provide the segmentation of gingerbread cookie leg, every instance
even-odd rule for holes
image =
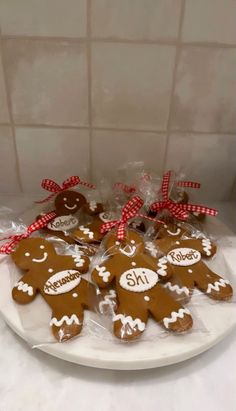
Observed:
[[[67,308],[66,312],[62,312],[62,310],[58,308],[53,311],[52,316],[50,323],[51,328],[52,332],[55,337],[59,342],[63,342],[68,340],[74,337],[80,333],[82,329],[83,323],[83,310],[82,305],[78,303],[75,309]]]
[[[133,305],[128,307],[124,304],[120,304],[113,318],[114,327],[113,328],[114,333],[117,338],[128,341],[132,340],[140,335],[145,330],[148,317],[148,313],[147,309],[143,310],[138,306]]]
[[[199,262],[196,269],[195,278],[195,282],[197,287],[209,297],[216,300],[227,300],[231,298],[233,294],[233,290],[228,280],[223,279],[212,271],[203,263]]]
[[[180,304],[159,285],[155,289],[155,295],[153,299],[151,297],[148,303],[148,308],[151,313],[158,322],[161,322],[166,329],[178,332],[182,332],[186,331],[192,327],[193,321],[189,310],[180,305]]]

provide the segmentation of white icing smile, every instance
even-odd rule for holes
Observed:
[[[176,231],[177,232],[172,232],[171,230],[167,230],[167,233],[172,236],[176,236],[180,234],[181,230],[179,227]]]
[[[64,204],[65,208],[67,208],[69,210],[73,210],[78,206],[75,204],[72,206],[67,205],[69,204]]]
[[[42,258],[40,259],[33,258],[32,261],[37,263],[41,263],[45,261],[46,261],[47,257],[48,257],[48,253],[45,252]]]
[[[135,254],[136,248],[135,246],[126,245],[124,248],[120,247],[119,250],[121,253],[129,257],[133,256]]]

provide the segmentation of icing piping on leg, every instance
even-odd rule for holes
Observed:
[[[130,316],[126,316],[122,314],[118,314],[114,316],[112,321],[114,322],[117,321],[122,321],[120,322],[124,325],[128,325],[127,324],[131,326],[131,328],[133,328],[137,327],[139,331],[144,331],[145,327],[145,323],[143,322],[138,318],[134,319]]]
[[[104,300],[99,303],[99,310],[102,314],[103,312],[103,305],[108,306],[112,309],[114,305],[113,301],[111,300],[115,298],[116,298],[116,294],[115,290],[111,290],[110,289],[109,294],[105,295]]]
[[[169,328],[169,324],[171,323],[175,323],[179,317],[180,318],[183,319],[185,314],[186,314],[190,315],[190,311],[186,308],[181,308],[177,311],[179,312],[172,312],[170,317],[166,317],[163,319],[163,323],[166,328]]]
[[[52,318],[50,322],[50,326],[56,325],[54,326],[60,327],[64,322],[68,325],[72,325],[74,323],[78,325],[80,325],[81,324],[78,318],[75,314],[72,314],[71,317],[69,317],[66,315],[65,315],[59,320],[55,317]]]
[[[230,283],[229,282],[228,280],[225,280],[221,278],[219,281],[215,281],[214,283],[210,283],[209,282],[208,287],[206,291],[207,294],[211,293],[212,290],[214,290],[218,292],[220,291],[220,287],[226,287],[226,285]]]

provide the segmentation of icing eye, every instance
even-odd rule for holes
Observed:
[[[65,197],[62,199],[65,201],[67,201],[67,198]]]
[[[46,247],[44,245],[40,245],[40,249],[44,249]]]
[[[166,225],[164,225],[164,228],[167,229],[169,227]]]
[[[78,198],[76,198],[76,201],[79,202],[81,200]]]
[[[120,242],[118,241],[115,242],[116,245],[120,245]]]
[[[135,240],[131,240],[131,244],[135,244]]]
[[[29,251],[28,253],[27,251],[25,254],[26,257],[29,257],[30,255]]]

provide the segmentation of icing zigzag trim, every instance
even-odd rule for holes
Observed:
[[[78,325],[80,325],[80,322],[78,318],[75,314],[72,314],[71,317],[69,317],[66,315],[65,315],[59,320],[56,319],[58,318],[53,317],[50,322],[50,326],[56,325],[54,326],[60,327],[64,322],[68,325],[72,325],[74,323]]]
[[[220,287],[226,287],[226,285],[230,283],[229,282],[228,280],[225,280],[221,278],[219,281],[215,281],[214,283],[209,283],[208,286],[206,293],[208,294],[211,293],[212,290],[214,290],[218,292],[220,291]]]
[[[171,323],[175,323],[179,317],[180,318],[183,319],[185,314],[186,314],[190,315],[190,311],[186,308],[181,308],[177,311],[179,312],[172,312],[170,317],[165,317],[163,320],[164,326],[167,328],[169,328],[169,324]]]
[[[101,266],[101,268],[98,264],[95,268],[97,271],[99,276],[102,277],[102,278],[104,282],[108,282],[108,278],[110,277],[111,273],[108,271],[106,271],[106,267],[105,266]]]
[[[73,258],[76,264],[76,267],[83,267],[85,260],[78,255],[72,255]]]
[[[166,257],[161,257],[163,258],[160,258],[157,265],[160,268],[157,271],[157,273],[161,276],[166,276],[167,274],[167,263],[168,261]]]
[[[88,236],[90,240],[91,239],[95,238],[94,237],[94,234],[89,228],[82,225],[82,226],[79,227],[79,228],[83,233],[83,234]]]
[[[172,285],[171,282],[166,282],[168,283],[164,284],[164,288],[167,288],[172,291],[177,293],[179,295],[183,293],[187,295],[191,294],[190,293],[189,289],[185,286],[181,287],[180,286],[176,284]]]
[[[28,285],[29,284],[22,282],[24,281],[19,281],[15,286],[18,290],[28,294],[29,296],[33,296],[33,287]]]
[[[102,314],[103,312],[103,308],[104,304],[106,306],[112,307],[110,308],[113,309],[114,303],[114,301],[111,301],[116,298],[116,294],[115,290],[109,290],[109,294],[105,295],[104,300],[99,303],[99,310]]]
[[[204,238],[203,240],[202,238],[202,243],[203,249],[206,253],[207,256],[209,256],[213,253],[211,251],[212,247],[212,244],[210,240],[206,238]]]
[[[146,326],[144,322],[143,322],[138,318],[134,319],[130,316],[126,316],[122,314],[118,314],[113,317],[113,322],[118,321],[120,320],[123,325],[129,324],[127,325],[129,325],[133,328],[137,327],[139,331],[144,331],[145,327]]]

